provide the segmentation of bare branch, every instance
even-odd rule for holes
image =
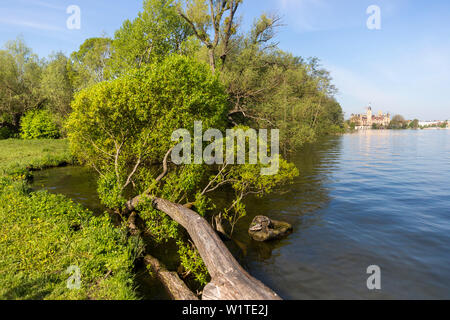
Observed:
[[[128,177],[126,182],[122,189],[123,190],[132,182],[132,178],[136,172],[141,163],[141,157],[140,155],[132,171]]]
[[[239,5],[239,2],[233,1],[232,1],[230,5],[230,13],[228,22],[225,30],[223,51],[222,52],[221,58],[222,62],[222,70],[224,68],[229,49],[229,42],[232,35],[232,28],[235,15]]]
[[[119,166],[119,155],[120,157],[121,150],[124,144],[124,142],[123,141],[120,145],[115,141],[114,141],[116,149],[116,153],[114,157],[114,163],[115,171],[117,179],[117,183],[118,182],[120,181]]]
[[[92,139],[85,138],[84,136],[81,136],[82,139],[89,143],[97,150],[111,158],[114,158],[114,155],[102,149],[95,144]]]
[[[168,172],[168,158],[171,153],[173,149],[173,146],[166,154],[163,161],[163,172],[157,177],[155,181],[156,183],[161,181],[166,175]]]
[[[259,121],[263,121],[268,123],[273,126],[275,126],[275,124],[271,121],[268,119],[260,117],[258,117],[248,114],[247,111],[239,109],[240,110],[233,110],[229,112],[228,116],[230,116],[234,114],[241,113],[244,117],[252,119]]]
[[[201,194],[202,195],[203,195],[208,192],[209,191],[207,191],[210,186],[214,183],[226,168],[229,165],[225,162],[218,174],[214,177],[214,179],[210,181],[206,187],[204,189]]]
[[[193,22],[183,13],[181,9],[180,10],[179,8],[178,13],[192,28],[196,36],[208,47],[212,46],[211,45],[211,44],[204,35],[199,33],[197,28]]]

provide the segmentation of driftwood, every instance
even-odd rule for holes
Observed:
[[[180,278],[176,272],[172,272],[168,271],[164,264],[154,257],[150,255],[146,254],[144,258],[144,264],[151,270],[153,274],[163,285],[170,297],[175,300],[198,300],[198,298],[187,286]],[[132,212],[128,219],[128,229],[132,235],[141,235],[142,226],[139,226],[138,219],[136,212]]]
[[[214,216],[215,228],[217,232],[219,232],[220,237],[225,241],[227,241],[231,240],[230,235],[229,237],[227,233],[225,230],[224,226],[223,226],[221,217],[219,215],[215,215],[217,216]]]
[[[186,229],[199,252],[211,276],[211,282],[206,285],[203,292],[202,300],[280,300],[279,296],[261,282],[254,278],[243,269],[232,255],[216,233],[207,221],[195,212],[181,205],[159,198],[154,198],[147,194],[136,197],[127,203],[124,213],[129,213],[133,212],[140,202],[146,198],[151,199],[154,208],[167,214]]]
[[[179,277],[177,273],[168,271],[164,265],[155,258],[147,254],[144,258],[144,262],[147,267],[150,267],[153,272],[156,276],[161,282],[172,299],[177,300],[198,300],[198,298],[186,285]]]

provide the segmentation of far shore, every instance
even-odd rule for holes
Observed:
[[[450,128],[449,127],[445,128],[441,128],[431,127],[432,128],[427,128],[409,129],[411,128],[405,129],[387,129],[389,128],[381,129],[374,129],[370,128],[360,129],[356,129],[352,131],[349,131],[349,133],[356,132],[375,131],[408,131],[412,130],[412,131],[431,130],[450,130]]]

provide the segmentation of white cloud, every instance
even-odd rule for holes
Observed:
[[[54,31],[60,31],[64,30],[63,28],[53,25],[37,22],[25,20],[15,19],[8,19],[0,18],[0,23],[3,24],[15,26],[25,27],[39,30]]]
[[[42,1],[34,0],[22,0],[20,1],[30,5],[34,5],[47,8],[58,10],[65,10],[66,8],[62,6],[56,5]]]

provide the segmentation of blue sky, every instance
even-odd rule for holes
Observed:
[[[243,27],[248,28],[256,17],[263,12],[275,12],[283,17],[285,26],[281,28],[278,37],[281,48],[296,55],[306,57],[315,56],[321,59],[323,66],[329,69],[339,92],[337,98],[347,115],[361,112],[370,101],[376,111],[388,111],[402,114],[408,118],[419,118],[423,120],[450,119],[450,1],[446,0],[245,0],[241,10]],[[0,0],[0,44],[22,35],[29,46],[43,58],[52,52],[62,51],[69,55],[88,37],[107,35],[112,36],[125,19],[135,17],[142,6],[142,0],[111,1],[101,0],[18,0],[12,1]],[[66,28],[66,21],[69,16],[65,11],[69,5],[78,5],[81,9],[81,30],[70,30]],[[365,24],[369,16],[366,11],[371,4],[381,8],[381,30],[369,30]]]

